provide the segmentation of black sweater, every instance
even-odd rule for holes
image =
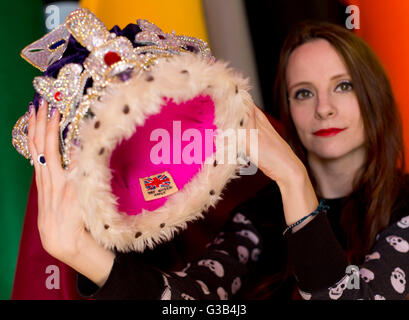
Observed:
[[[299,231],[282,236],[285,225],[280,192],[273,181],[254,197],[236,208],[232,213],[232,218],[215,240],[208,247],[203,257],[190,263],[180,272],[165,272],[144,260],[144,254],[129,253],[117,255],[109,277],[104,286],[98,289],[91,281],[81,275],[78,276],[78,289],[81,295],[96,299],[229,299],[246,297],[240,293],[252,288],[251,284],[258,283],[268,274],[284,274],[288,260],[295,275],[269,289],[277,291],[271,297],[281,299],[291,298],[294,277],[298,286],[300,295],[305,299],[403,299],[409,292],[409,288],[406,284],[406,276],[409,272],[409,187],[405,183],[393,212],[390,226],[379,234],[372,251],[361,265],[355,266],[349,264],[344,252],[345,246],[345,237],[340,226],[340,214],[347,198],[326,200],[330,210],[326,213],[319,214]]]
[[[196,299],[207,300],[224,300],[231,299],[241,288],[243,280],[258,259],[262,246],[262,241],[258,232],[251,223],[244,215],[237,213],[224,227],[214,240],[207,245],[206,253],[199,259],[188,263],[181,271],[164,271],[157,266],[165,264],[157,261],[158,257],[162,259],[172,259],[168,254],[171,248],[168,244],[162,245],[152,251],[148,250],[143,253],[132,252],[128,253],[116,253],[114,263],[106,283],[101,288],[79,273],[77,280],[78,290],[81,295],[88,298],[97,299],[170,300],[192,300]]]

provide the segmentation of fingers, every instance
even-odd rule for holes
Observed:
[[[266,122],[269,123],[269,121],[266,115],[260,108],[256,107],[254,109],[254,113],[255,121],[258,123],[262,123]]]
[[[34,167],[35,171],[35,179],[37,188],[38,200],[38,221],[41,221],[43,218],[41,214],[43,211],[44,204],[43,193],[41,170],[40,165],[37,161],[38,154],[36,146],[34,142],[36,134],[36,130],[37,120],[36,113],[34,105],[31,105],[29,111],[30,113],[28,121],[28,131],[27,140],[28,148],[30,152]]]
[[[37,189],[41,188],[41,182],[40,165],[37,160],[40,153],[42,153],[41,148],[40,150],[36,141],[38,141],[38,123],[37,116],[34,105],[31,110],[30,115],[28,121],[28,129],[27,142],[30,153],[32,158],[36,176]]]
[[[41,184],[41,175],[39,172],[39,165],[37,161],[38,154],[36,146],[34,142],[35,135],[36,131],[36,113],[34,105],[31,105],[29,111],[30,113],[28,121],[28,128],[27,143],[31,156],[36,174],[35,174],[37,189],[38,189]]]
[[[50,175],[47,166],[42,166],[38,161],[38,156],[43,153],[46,158],[45,153],[45,140],[47,123],[48,103],[44,99],[40,99],[39,107],[36,114],[32,114],[31,125],[34,127],[30,129],[35,131],[30,133],[31,140],[33,150],[35,150],[35,154],[33,156],[38,194],[40,199],[44,200],[44,196],[50,194]],[[45,158],[47,163],[49,161]]]
[[[256,122],[255,112],[257,107],[253,104],[251,104],[250,108],[247,113],[249,117],[247,123],[246,129],[248,130],[251,129],[255,129],[256,127]]]
[[[48,107],[48,103],[43,99],[41,99],[39,105],[36,116],[36,125],[35,130],[34,143],[36,150],[39,154],[44,154],[45,138],[47,119]],[[38,159],[34,159],[35,162]]]
[[[31,159],[33,162],[33,166],[34,164],[35,166],[34,161],[37,157],[37,151],[34,144],[35,129],[36,123],[35,109],[34,104],[30,103],[29,108],[28,128],[27,141],[28,148],[31,155]]]
[[[254,152],[250,152],[254,149],[254,142],[255,144],[254,137],[254,133],[256,133],[256,139],[257,137],[257,131],[255,132],[253,131],[257,130],[256,118],[255,114],[257,107],[253,104],[252,104],[249,111],[248,112],[248,116],[249,116],[246,127],[246,154],[252,161],[256,161],[257,160],[252,158],[254,158]]]
[[[57,108],[52,108],[51,111],[49,120],[46,124],[45,140],[44,153],[47,163],[48,168],[52,179],[56,178],[58,176],[63,174],[63,169],[61,165],[61,156],[59,150],[59,128],[60,114]]]
[[[262,131],[272,132],[273,134],[278,135],[277,131],[276,130],[265,113],[260,109],[257,107],[255,107],[254,110],[255,116],[254,114],[256,124],[258,129],[259,129]]]

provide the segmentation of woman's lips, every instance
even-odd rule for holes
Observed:
[[[313,133],[314,135],[319,136],[327,137],[329,136],[333,136],[346,129],[332,128],[327,128],[329,129],[325,129],[319,130]]]

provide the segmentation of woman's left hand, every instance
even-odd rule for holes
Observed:
[[[279,135],[263,112],[263,111],[253,104],[250,109],[249,118],[247,125],[247,131],[246,152],[252,162],[267,176],[274,180],[279,184],[285,184],[289,180],[294,180],[295,176],[305,174],[305,168],[302,162],[295,154],[291,148],[283,138]],[[251,145],[255,141],[251,141],[250,129],[257,130],[258,147],[256,151],[252,150]]]
[[[38,226],[40,237],[43,247],[49,254],[62,261],[69,264],[70,260],[78,251],[79,243],[86,233],[84,224],[80,215],[80,205],[78,200],[73,182],[68,180],[68,172],[62,168],[59,150],[58,132],[60,115],[57,109],[52,109],[53,114],[47,120],[48,108],[48,102],[41,100],[37,113],[33,109],[30,114],[28,125],[28,146],[33,160],[38,197]],[[42,157],[44,164],[40,164],[39,157]],[[72,163],[69,168],[72,169]]]
[[[74,183],[69,177],[69,171],[75,167],[75,163],[71,163],[67,171],[62,168],[58,137],[60,115],[57,109],[53,109],[53,115],[47,120],[48,104],[43,99],[36,114],[32,107],[28,123],[28,146],[33,160],[38,196],[38,228],[41,242],[43,247],[50,255],[63,262],[90,279],[100,286],[106,281],[114,260],[114,254],[100,246],[85,229],[84,222],[80,214],[80,205]]]
[[[314,190],[306,169],[304,165],[283,138],[279,135],[263,112],[257,106],[252,105],[250,110],[249,119],[247,124],[246,147],[247,154],[252,162],[267,176],[276,182],[280,189],[282,198],[285,217],[288,226],[311,212],[318,206],[318,201]],[[258,147],[256,151],[252,153],[250,142],[252,144],[250,130],[255,128],[257,133]]]

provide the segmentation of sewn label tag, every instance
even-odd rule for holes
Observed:
[[[171,175],[166,170],[165,172],[158,174],[143,178],[139,178],[141,186],[145,201],[155,200],[172,194],[178,191],[178,189]]]

